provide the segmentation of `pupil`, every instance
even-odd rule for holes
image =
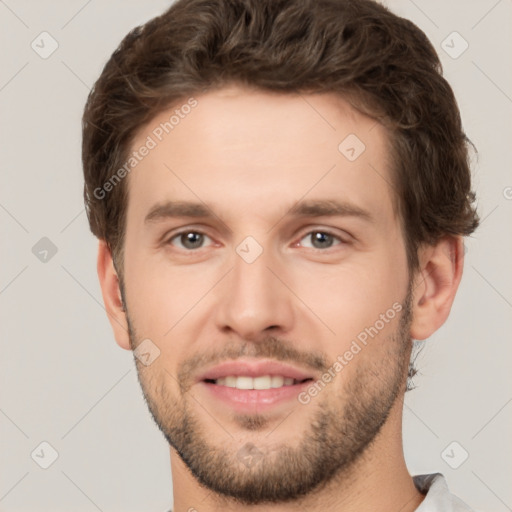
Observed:
[[[182,235],[182,242],[185,247],[190,248],[196,248],[201,246],[202,240],[202,235],[198,233],[191,232],[186,234]]]
[[[314,236],[314,240],[313,244],[316,248],[316,243],[318,242],[320,246],[320,248],[324,248],[331,245],[332,239],[331,235],[330,235],[326,233],[319,232],[315,232],[313,236]]]

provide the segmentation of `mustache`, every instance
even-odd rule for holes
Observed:
[[[316,351],[310,351],[306,352],[298,350],[294,344],[286,340],[273,336],[269,336],[257,341],[229,342],[220,349],[210,350],[204,350],[188,358],[181,363],[177,377],[180,386],[184,391],[188,389],[196,374],[206,366],[218,364],[227,360],[235,360],[243,357],[260,358],[267,358],[299,365],[316,371],[325,372],[329,366],[327,357],[323,353]]]

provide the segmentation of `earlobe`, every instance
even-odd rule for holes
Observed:
[[[411,337],[418,340],[425,340],[444,324],[449,314],[462,276],[464,253],[463,238],[458,236],[448,236],[443,238],[435,246],[427,246],[420,248],[418,256],[420,263],[420,267],[413,284],[413,318],[411,326]]]
[[[115,338],[118,345],[127,350],[131,350],[126,314],[124,305],[122,300],[118,275],[115,269],[111,253],[105,241],[100,240],[98,249],[97,268],[104,303],[108,318],[113,329]]]

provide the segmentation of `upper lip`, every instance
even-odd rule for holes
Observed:
[[[278,361],[270,360],[241,360],[227,361],[217,365],[205,371],[199,375],[197,381],[214,380],[228,376],[246,376],[255,377],[267,375],[277,375],[295,379],[299,381],[314,377],[311,374],[293,366]]]

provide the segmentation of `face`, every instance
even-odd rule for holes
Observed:
[[[167,133],[162,128],[178,106],[161,114],[139,132],[132,149],[141,148],[150,138],[156,143],[128,176],[128,203],[124,257],[124,293],[132,349],[144,343],[156,357],[148,366],[136,359],[139,378],[150,410],[159,428],[199,482],[220,494],[235,497],[245,503],[289,501],[311,491],[353,467],[377,435],[403,390],[408,366],[410,299],[406,253],[399,221],[395,210],[384,128],[351,109],[344,101],[333,95],[279,95],[230,87],[197,97],[193,108],[181,109],[179,119]]]

